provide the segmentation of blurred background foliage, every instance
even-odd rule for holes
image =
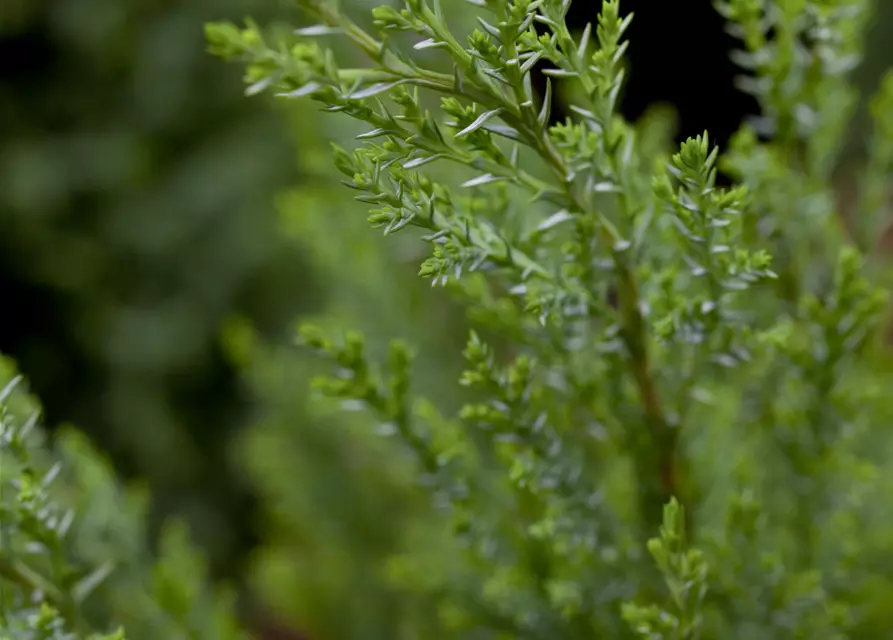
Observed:
[[[159,512],[177,511],[188,514],[202,541],[214,545],[219,560],[250,539],[248,532],[232,525],[250,502],[234,467],[226,465],[228,436],[247,420],[252,400],[218,345],[219,326],[230,313],[242,313],[272,339],[288,335],[293,314],[318,305],[321,290],[305,249],[278,233],[273,195],[296,181],[299,167],[284,117],[242,96],[237,71],[219,64],[204,52],[202,23],[223,14],[236,18],[250,12],[269,19],[275,3],[244,0],[185,2],[78,0],[13,2],[0,9],[0,130],[0,291],[16,304],[16,315],[5,314],[0,348],[16,358],[45,404],[50,424],[71,420],[87,429],[128,477],[149,477]]]
[[[244,98],[239,68],[224,65],[205,53],[204,22],[253,16],[259,23],[303,23],[292,3],[273,0],[1,0],[0,5],[0,292],[17,313],[2,315],[0,350],[15,358],[45,407],[49,426],[73,421],[110,457],[121,476],[146,481],[153,495],[154,528],[170,513],[187,517],[197,541],[209,551],[215,575],[239,578],[250,556],[254,582],[280,612],[315,628],[316,638],[397,637],[386,620],[408,595],[378,593],[373,586],[379,560],[414,530],[406,522],[423,511],[403,480],[400,458],[382,443],[362,435],[362,426],[308,402],[307,384],[314,365],[289,347],[297,317],[315,316],[329,325],[365,331],[374,355],[394,336],[404,337],[423,354],[416,383],[446,411],[456,402],[460,350],[466,336],[463,311],[415,276],[423,248],[407,234],[385,240],[367,228],[365,206],[353,201],[332,167],[329,144],[357,133],[346,120],[318,113],[311,103],[276,105]],[[623,9],[636,11],[629,54],[631,74],[622,109],[637,120],[649,105],[667,103],[676,111],[679,139],[707,130],[722,146],[755,105],[734,90],[727,50],[732,46],[708,0],[693,1],[685,12],[672,3],[628,0]],[[893,25],[893,3],[881,2],[861,82],[868,92],[893,59],[885,34]],[[598,3],[576,1],[571,16],[580,28],[596,14]],[[463,0],[448,0],[457,30],[468,16]],[[344,0],[359,12],[380,2]],[[859,132],[854,130],[852,153],[860,153]]]

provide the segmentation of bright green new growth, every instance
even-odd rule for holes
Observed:
[[[886,295],[880,284],[886,268],[870,251],[886,219],[882,204],[893,159],[893,82],[888,78],[871,108],[876,127],[860,177],[857,228],[851,240],[839,219],[831,179],[857,97],[846,75],[857,64],[870,3],[865,0],[730,0],[716,5],[744,46],[735,58],[750,74],[740,84],[762,104],[762,118],[743,127],[725,155],[712,146],[706,133],[669,152],[665,124],[655,117],[629,124],[617,112],[631,15],[623,15],[618,0],[600,2],[596,25],[573,35],[564,22],[571,0],[468,0],[480,9],[479,29],[462,36],[451,30],[439,0],[407,0],[402,11],[386,5],[373,11],[374,31],[364,29],[331,1],[298,1],[317,24],[274,42],[253,25],[214,24],[207,29],[213,53],[248,64],[249,95],[270,89],[285,99],[308,97],[367,126],[355,151],[335,147],[335,164],[370,209],[369,222],[387,235],[415,227],[432,249],[419,274],[459,296],[475,326],[466,348],[468,403],[451,419],[412,392],[411,351],[397,341],[385,367],[369,361],[361,336],[337,338],[312,327],[301,331],[302,342],[330,358],[337,370],[316,385],[326,395],[374,413],[385,435],[398,439],[417,462],[418,478],[458,544],[443,555],[462,559],[429,573],[425,552],[407,554],[389,587],[424,591],[436,603],[437,619],[394,621],[403,638],[877,638],[893,624],[884,607],[893,595],[891,439],[885,429],[893,414],[883,389],[893,381],[886,349],[878,348]],[[310,38],[346,37],[370,65],[341,68],[335,54]],[[574,87],[571,119],[550,125],[553,88]],[[530,73],[539,64],[549,78],[544,95],[535,94]],[[717,187],[718,170],[733,179],[734,187]]]

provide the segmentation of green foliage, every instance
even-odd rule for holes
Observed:
[[[318,24],[286,36],[266,34],[256,25],[211,24],[206,31],[214,54],[246,64],[250,94],[270,89],[286,101],[309,96],[326,110],[365,124],[356,150],[334,147],[335,165],[370,210],[369,222],[388,236],[414,229],[431,248],[419,267],[420,277],[445,287],[467,308],[474,328],[465,351],[464,405],[450,418],[415,390],[409,348],[395,341],[386,367],[367,352],[359,335],[304,328],[300,342],[331,360],[334,371],[314,386],[349,409],[363,408],[397,459],[413,461],[418,488],[429,496],[429,510],[410,517],[447,528],[447,537],[431,534],[398,551],[400,574],[379,573],[380,590],[403,589],[420,603],[391,609],[393,615],[341,620],[337,637],[610,638],[875,638],[890,629],[884,605],[893,594],[891,489],[889,421],[893,407],[882,390],[892,382],[889,355],[879,336],[886,305],[886,266],[869,249],[881,223],[893,142],[888,82],[872,104],[873,142],[864,167],[860,228],[851,241],[838,220],[831,180],[858,97],[848,74],[858,63],[871,3],[861,0],[717,1],[732,33],[741,39],[742,88],[756,94],[764,113],[741,130],[725,154],[711,146],[706,133],[671,151],[658,119],[629,123],[616,113],[631,15],[624,15],[617,0],[602,1],[596,24],[577,37],[565,26],[570,0],[471,0],[480,9],[479,28],[461,37],[437,0],[414,0],[373,10],[371,32],[326,0],[298,2]],[[341,66],[338,55],[312,39],[343,37],[368,58],[369,66]],[[551,124],[552,84],[575,88],[572,119]],[[534,91],[530,73],[538,65],[550,79],[543,96]],[[433,603],[437,619],[419,614]]]
[[[655,560],[668,586],[674,612],[669,612],[655,605],[644,607],[631,603],[625,603],[622,608],[622,616],[644,640],[660,638],[698,638],[701,625],[700,610],[707,589],[706,578],[708,569],[699,550],[686,549],[684,515],[682,507],[673,499],[664,509],[664,522],[661,528],[661,537],[649,540],[648,549]]]
[[[285,620],[296,621],[310,638],[381,639],[400,637],[400,629],[436,631],[436,612],[427,589],[417,587],[429,577],[404,570],[403,552],[416,541],[445,537],[437,519],[426,518],[424,494],[413,486],[411,461],[395,452],[390,442],[374,434],[360,411],[342,416],[316,404],[307,416],[306,370],[294,366],[294,355],[288,348],[269,351],[260,346],[252,350],[251,376],[265,408],[258,424],[244,437],[242,449],[247,465],[268,509],[262,525],[267,546],[256,553],[253,585],[261,599]],[[439,547],[429,560],[430,579],[436,580],[449,560],[448,547]],[[389,576],[386,587],[382,578]]]
[[[55,445],[47,441],[38,424],[39,410],[34,400],[21,391],[22,381],[3,360],[0,375],[4,384],[0,399],[0,636],[6,640],[124,640],[128,638],[210,638],[229,640],[248,638],[234,617],[232,595],[206,585],[207,570],[204,559],[192,545],[182,524],[171,523],[164,531],[156,560],[149,551],[145,520],[145,492],[121,490],[109,466],[78,431],[67,430]],[[109,633],[96,633],[97,629],[118,629]]]

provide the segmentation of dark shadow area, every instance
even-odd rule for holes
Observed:
[[[627,34],[630,44],[626,55],[627,75],[621,103],[621,111],[628,120],[635,121],[651,106],[661,103],[672,105],[678,116],[677,140],[681,142],[707,130],[713,140],[723,148],[747,116],[757,114],[759,110],[756,100],[734,88],[734,77],[742,71],[731,62],[729,52],[740,44],[725,31],[722,17],[716,12],[709,0],[688,0],[683,11],[677,3],[664,3],[647,0],[625,0],[622,4],[622,13],[634,12],[634,18]],[[578,33],[590,22],[596,24],[600,2],[573,2],[567,22]],[[552,122],[561,121],[570,114],[560,101],[552,110]],[[545,85],[545,77],[538,73],[535,78],[540,92]]]

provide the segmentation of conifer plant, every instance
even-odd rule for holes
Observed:
[[[444,415],[413,390],[413,349],[397,339],[386,362],[374,362],[358,334],[330,335],[318,327],[303,327],[300,342],[332,360],[332,374],[315,381],[322,394],[368,411],[414,461],[418,480],[450,532],[457,560],[435,572],[411,549],[385,580],[427,593],[438,605],[422,636],[408,619],[406,637],[556,639],[626,638],[663,639],[879,638],[893,629],[885,604],[893,599],[893,454],[890,356],[883,341],[888,268],[873,246],[885,227],[887,178],[893,166],[893,73],[869,102],[874,130],[857,175],[853,222],[844,224],[832,181],[859,97],[850,80],[871,14],[868,0],[717,0],[716,7],[739,42],[740,88],[755,95],[763,113],[743,126],[724,151],[711,144],[707,131],[674,149],[658,114],[630,123],[617,112],[625,74],[624,55],[634,22],[619,0],[592,2],[595,23],[574,34],[565,23],[571,0],[467,0],[480,28],[457,34],[439,0],[411,0],[374,9],[368,29],[330,0],[297,0],[314,23],[278,38],[256,25],[212,24],[206,29],[212,53],[247,65],[248,94],[270,91],[284,100],[313,99],[329,112],[364,124],[354,149],[334,146],[334,163],[384,236],[410,232],[431,248],[418,273],[465,304],[473,327],[465,349],[467,402],[456,415]],[[367,64],[341,67],[330,38],[350,42]],[[550,110],[557,95],[568,97],[570,118],[554,123]],[[535,90],[534,68],[547,77],[543,91]]]
[[[41,426],[39,403],[26,392],[24,379],[5,358],[0,358],[0,640],[120,640],[143,638],[246,640],[249,636],[237,619],[232,591],[208,585],[206,559],[190,541],[185,525],[172,521],[165,529],[155,554],[149,546],[146,514],[148,503],[146,492],[121,487],[110,465],[83,434],[68,428],[52,443]]]

